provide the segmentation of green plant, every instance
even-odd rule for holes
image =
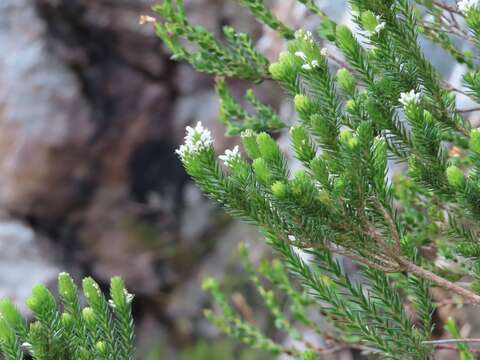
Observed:
[[[217,160],[210,132],[199,123],[195,128],[188,127],[184,145],[177,151],[187,171],[203,190],[234,216],[258,227],[290,273],[304,287],[290,292],[291,301],[304,293],[334,328],[336,340],[360,345],[376,357],[392,359],[432,359],[439,344],[431,342],[434,305],[430,292],[431,287],[440,287],[462,298],[465,304],[480,305],[480,245],[478,241],[480,206],[480,131],[474,130],[463,115],[472,110],[456,108],[456,92],[468,93],[474,100],[480,100],[480,78],[476,53],[480,38],[480,10],[474,0],[461,0],[456,7],[434,0],[350,0],[352,17],[361,32],[357,37],[347,26],[337,24],[310,0],[298,0],[322,20],[317,37],[308,31],[291,29],[276,18],[262,0],[240,0],[258,20],[275,30],[286,40],[288,50],[280,54],[278,62],[271,64],[255,49],[249,36],[225,27],[224,39],[217,39],[204,28],[190,26],[182,0],[166,0],[154,8],[160,19],[143,18],[155,25],[157,33],[171,51],[174,59],[191,63],[197,70],[218,75],[217,88],[221,101],[221,119],[230,135],[241,134],[246,157],[236,148],[228,151]],[[253,105],[254,113],[244,110],[228,90],[224,77],[236,77],[254,82],[275,80],[294,101],[300,121],[290,129],[292,150],[305,169],[292,174],[273,135],[287,126],[268,105],[259,103],[250,90],[247,97]],[[234,312],[214,279],[205,284],[220,306],[223,316],[206,315],[223,331],[251,345],[277,354],[283,352],[305,359],[317,358],[323,351],[311,349],[304,354],[294,349],[289,350],[268,338]],[[465,90],[455,88],[446,82],[428,60],[419,44],[420,37],[426,37],[446,50],[456,61],[466,64],[469,70],[464,78]],[[251,277],[283,330],[296,338],[299,334],[249,269]],[[361,268],[362,281],[354,282],[338,261],[338,255],[347,257]],[[409,169],[405,176],[390,180],[387,176],[390,159]],[[457,38],[471,42],[472,51],[460,51]],[[321,46],[321,42],[329,42],[339,53],[332,54]],[[465,358],[471,353],[467,346],[454,347]],[[406,313],[406,302],[416,311],[413,318]],[[436,258],[421,256],[427,249],[434,250]],[[192,43],[197,50],[187,51],[184,41]],[[469,286],[457,283],[458,278],[470,279]],[[285,285],[273,283],[276,290]]]
[[[132,360],[134,349],[134,328],[131,307],[133,295],[128,293],[122,280],[117,277],[111,278],[110,291],[110,300],[106,299],[102,293],[98,284],[91,278],[84,278],[83,283],[83,292],[88,303],[87,307],[82,308],[77,287],[71,277],[65,273],[61,273],[58,278],[58,289],[62,305],[58,306],[52,293],[43,285],[37,285],[33,290],[32,295],[27,302],[27,306],[33,313],[35,320],[28,324],[11,301],[7,299],[0,301],[0,345],[2,353],[6,360],[21,360],[27,355],[37,360],[82,360],[101,359]]]

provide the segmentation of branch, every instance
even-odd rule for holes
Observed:
[[[451,291],[465,298],[466,301],[471,304],[480,305],[480,296],[471,291],[460,286],[445,279],[406,260],[402,258],[398,258],[397,260],[400,264],[404,266],[406,271],[410,272],[424,279],[432,282],[443,288]]]

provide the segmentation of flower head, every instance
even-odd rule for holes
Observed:
[[[186,130],[185,142],[180,148],[175,151],[183,160],[186,154],[195,154],[207,149],[213,144],[213,139],[209,130],[204,128],[201,122],[198,122],[195,128],[188,126],[187,125]]]
[[[302,29],[295,31],[295,38],[298,40],[303,40],[308,42],[312,44],[314,43],[314,40],[313,35],[311,31],[305,31]]]
[[[220,155],[218,159],[222,160],[227,167],[232,167],[233,163],[241,158],[241,156],[239,151],[239,147],[237,144],[232,150],[228,149],[225,151],[224,155]]]
[[[406,107],[407,106],[410,104],[417,104],[420,102],[421,98],[421,94],[412,89],[410,92],[406,93],[401,93],[400,96],[399,102]]]
[[[296,56],[303,60],[303,61],[307,61],[307,57],[305,53],[301,51],[297,51],[296,53],[295,51],[295,56]]]
[[[474,8],[478,5],[478,0],[460,0],[457,5],[459,10],[464,14],[465,14]]]

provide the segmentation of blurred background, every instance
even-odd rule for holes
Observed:
[[[218,152],[234,145],[235,140],[223,138],[223,127],[217,121],[218,104],[211,77],[198,74],[187,65],[172,62],[151,26],[139,26],[140,14],[154,15],[149,10],[156,1],[138,0],[0,0],[0,297],[9,296],[22,307],[32,288],[38,281],[54,286],[58,272],[69,271],[77,280],[90,274],[106,287],[111,276],[119,275],[124,278],[130,291],[136,294],[135,311],[140,359],[266,359],[265,355],[244,349],[222,337],[203,317],[202,309],[209,306],[209,299],[201,290],[202,279],[212,275],[225,279],[238,304],[244,302],[250,291],[238,261],[237,246],[240,241],[249,241],[255,260],[269,255],[257,232],[226,217],[221,210],[205,198],[187,177],[173,150],[182,143],[185,126],[200,121],[214,132]],[[260,48],[273,60],[282,49],[282,41],[260,25],[232,0],[185,0],[192,23],[202,24],[218,35],[226,24],[254,34]],[[319,25],[293,0],[281,0],[272,3],[275,14],[291,26],[314,29]],[[265,83],[256,90],[260,98],[276,107],[286,120],[292,120],[293,112],[278,88]],[[429,48],[429,54],[454,83],[458,83],[461,73],[444,54]],[[337,21],[349,22],[345,0],[317,2]],[[231,85],[239,97],[248,84],[232,81]],[[256,299],[248,296],[248,305],[255,307]],[[352,359],[346,352],[339,359]],[[274,327],[265,320],[264,327]]]

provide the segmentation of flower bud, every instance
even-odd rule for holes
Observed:
[[[456,166],[452,165],[447,168],[446,172],[448,183],[453,187],[459,189],[463,187],[465,183],[465,176],[461,169]]]
[[[279,155],[279,151],[278,146],[273,138],[268,134],[263,132],[263,133],[258,134],[256,139],[259,151],[262,157],[266,159],[267,160],[272,160],[276,159]]]
[[[273,79],[279,81],[285,79],[288,70],[288,66],[282,63],[278,62],[276,63],[272,63],[269,67],[269,71],[272,76]]]
[[[252,130],[248,129],[243,132],[242,131],[241,137],[243,141],[244,149],[245,151],[251,159],[255,159],[261,156],[258,146],[256,138],[257,138],[257,134]]]
[[[337,73],[337,80],[340,86],[344,92],[350,95],[353,95],[355,91],[356,87],[356,81],[354,77],[348,69],[342,68]]]
[[[288,188],[286,184],[284,182],[276,181],[271,187],[272,194],[279,199],[285,199],[288,194]]]
[[[73,325],[73,320],[72,316],[68,313],[62,313],[61,319],[64,326],[68,328],[69,327]]]
[[[351,31],[347,26],[343,25],[339,25],[336,29],[336,37],[338,46],[342,49],[352,49],[356,44],[356,40],[353,35]]]
[[[297,112],[298,112],[302,119],[308,119],[310,115],[314,112],[314,105],[312,101],[306,96],[301,94],[297,94],[294,99],[295,108]]]
[[[480,154],[480,130],[476,129],[471,132],[471,135],[469,143],[470,150],[478,154]]]
[[[272,176],[267,163],[263,158],[258,158],[253,161],[252,166],[253,169],[257,178],[260,182],[261,183],[265,185],[269,185],[271,181]]]
[[[107,347],[105,342],[103,341],[98,341],[95,346],[97,350],[100,354],[107,355]]]
[[[85,307],[82,311],[82,315],[86,323],[91,325],[95,323],[95,319],[94,310],[90,307]]]
[[[346,103],[346,109],[349,113],[353,113],[357,111],[357,102],[355,100],[351,99],[349,99]]]

